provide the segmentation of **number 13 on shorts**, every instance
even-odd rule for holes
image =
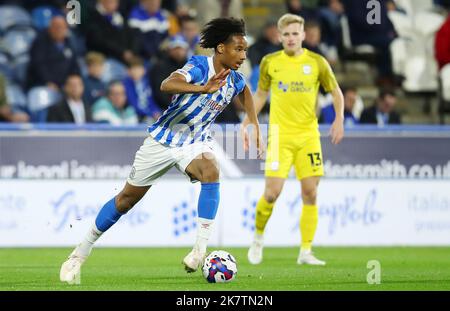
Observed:
[[[298,151],[295,163],[294,164],[297,178],[300,180],[304,178],[315,176],[323,176],[324,174],[322,152],[320,143],[319,139],[306,145]]]

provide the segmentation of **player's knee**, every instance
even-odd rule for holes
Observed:
[[[210,183],[219,181],[220,173],[218,168],[215,164],[214,162],[208,162],[207,164],[203,165],[200,171],[200,173],[199,180],[204,183]]]
[[[279,196],[281,191],[280,191],[277,189],[266,189],[264,196],[264,197],[268,203],[275,203]]]
[[[123,214],[126,213],[133,208],[136,203],[134,199],[130,196],[123,193],[120,193],[116,198],[116,208],[118,211],[119,212]]]
[[[200,181],[205,183],[209,183],[216,182],[219,180],[219,175],[220,175],[219,171],[215,166],[211,166],[206,169],[201,173],[201,177]]]
[[[315,202],[316,201],[317,193],[317,188],[315,187],[309,187],[302,189],[302,193],[303,201],[311,202]]]

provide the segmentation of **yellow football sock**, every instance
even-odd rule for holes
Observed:
[[[302,242],[301,245],[301,249],[306,251],[311,250],[313,240],[317,226],[318,222],[318,209],[317,205],[304,205],[302,211],[300,222],[300,226],[301,238]]]
[[[264,232],[265,227],[269,218],[270,218],[273,209],[274,203],[270,203],[266,201],[266,200],[263,195],[258,202],[256,208],[256,233],[262,235]]]

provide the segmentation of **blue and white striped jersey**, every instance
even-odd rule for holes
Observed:
[[[210,137],[210,129],[211,125],[215,119],[225,108],[231,101],[233,97],[242,92],[245,86],[245,80],[242,74],[232,70],[227,78],[227,83],[220,89],[216,92],[211,94],[178,94],[174,95],[171,104],[158,120],[148,128],[148,131],[154,139],[163,144],[173,146],[180,146],[206,140]],[[200,56],[192,56],[184,67],[176,71],[185,77],[187,82],[198,85],[205,85],[210,78],[216,74],[214,69],[212,57]]]

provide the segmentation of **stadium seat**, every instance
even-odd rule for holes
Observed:
[[[6,94],[8,101],[9,104],[14,108],[24,109],[26,108],[27,100],[26,96],[22,89],[19,85],[12,84],[6,86]]]
[[[439,106],[439,114],[440,122],[441,124],[445,124],[445,116],[446,114],[450,114],[450,64],[448,64],[441,69],[440,74],[440,83]]]
[[[108,83],[114,80],[120,80],[124,79],[127,75],[127,69],[125,65],[115,59],[109,58],[105,60],[104,71],[102,79],[105,83]]]
[[[439,14],[431,12],[418,12],[414,17],[414,21],[413,25],[415,25],[415,30],[425,37],[432,36],[437,32],[445,21],[445,18]]]
[[[407,14],[412,16],[419,12],[432,10],[434,6],[433,0],[395,0],[395,3],[398,8],[404,10]]]
[[[397,75],[402,76],[404,76],[405,68],[405,64],[408,54],[408,43],[407,39],[399,37],[393,40],[390,46],[390,52],[391,52],[393,72]]]
[[[253,67],[251,74],[249,78],[249,82],[251,87],[251,90],[253,93],[256,92],[259,79],[260,73],[260,69],[259,65],[257,65]]]
[[[402,84],[404,90],[415,95],[424,96],[425,100],[424,111],[427,113],[431,111],[431,98],[435,97],[436,93],[439,89],[438,68],[434,55],[434,37],[436,32],[440,27],[444,21],[443,17],[431,11],[433,7],[432,0],[400,0],[395,2],[399,8],[403,9],[407,13],[396,11],[390,11],[388,15],[399,37],[392,42],[390,49],[394,73],[405,78]]]
[[[0,74],[1,74],[6,77],[7,81],[11,79],[13,75],[13,71],[10,63],[10,59],[9,55],[3,52],[0,52]]]
[[[438,67],[435,60],[429,57],[417,55],[415,56],[411,56],[406,60],[405,67],[405,80],[403,83],[403,87],[406,91],[411,92],[434,92],[438,90]]]
[[[438,30],[445,20],[445,18],[439,14],[433,12],[421,11],[416,11],[412,14],[407,14],[397,11],[388,11],[388,16],[393,25],[397,33],[401,37],[406,37],[411,38],[417,36],[428,36],[433,35]]]
[[[387,13],[390,20],[393,25],[395,30],[400,37],[410,38],[414,36],[415,36],[415,34],[413,24],[413,19],[411,15],[408,15],[401,12],[396,11],[392,11]]]
[[[442,89],[442,96],[445,101],[450,102],[450,63],[442,68],[440,73],[440,77],[442,84],[443,88]]]
[[[13,29],[8,31],[5,35],[3,39],[3,43],[7,52],[13,57],[20,56],[28,52],[36,36],[36,31],[30,27],[31,28],[19,29]]]
[[[13,27],[20,26],[28,26],[28,27],[32,26],[32,22],[31,17],[26,10],[20,7],[11,5],[2,5],[0,8],[0,33],[4,33],[9,29]]]
[[[29,56],[28,54],[24,54],[20,56],[15,58],[12,66],[13,70],[13,74],[12,79],[17,83],[23,86],[26,84],[27,75],[29,62],[30,61]]]
[[[58,102],[61,98],[60,93],[46,87],[33,87],[28,93],[28,109],[30,113],[32,123],[33,122],[46,122],[47,112],[48,108]]]
[[[355,46],[352,44],[349,25],[347,17],[345,15],[341,17],[340,21],[342,32],[342,51],[340,52],[340,56],[344,62],[344,66],[346,61],[362,61],[374,64],[376,56],[376,51],[374,47],[370,45],[361,45]]]
[[[32,10],[31,14],[33,26],[37,29],[40,30],[46,29],[49,25],[52,18],[54,14],[56,14],[58,11],[55,7],[51,6],[40,6]]]

